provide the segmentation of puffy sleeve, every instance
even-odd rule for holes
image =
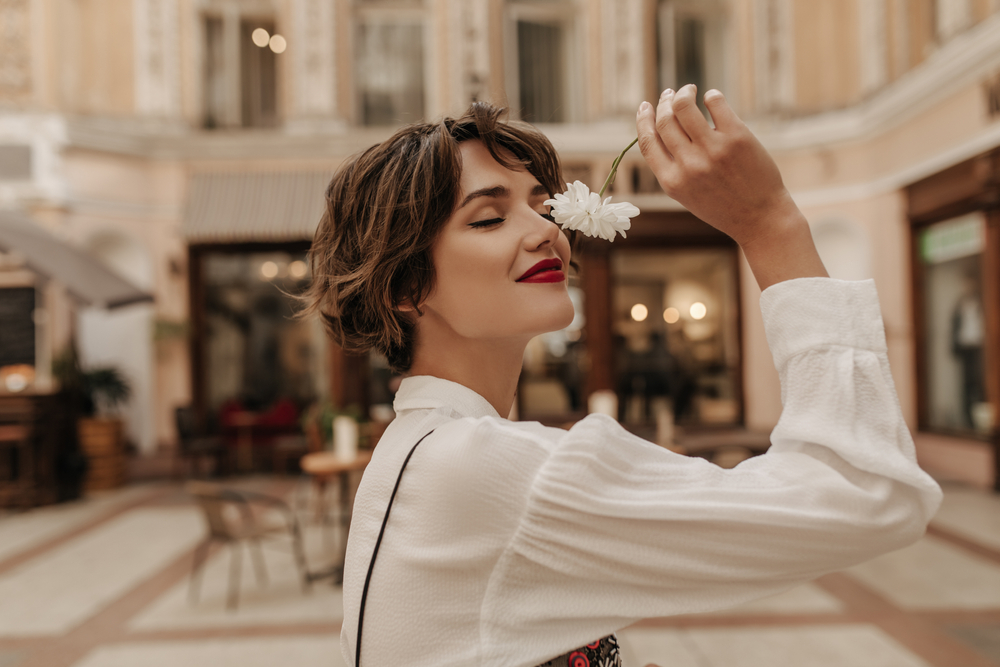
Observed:
[[[781,379],[783,411],[768,452],[726,471],[702,459],[679,456],[632,435],[607,416],[591,415],[567,432],[537,472],[520,526],[492,576],[482,614],[484,646],[500,651],[506,642],[544,642],[544,637],[565,636],[567,649],[611,632],[637,619],[713,610],[765,596],[918,540],[941,501],[940,487],[917,466],[913,443],[902,417],[889,369],[882,321],[873,281],[851,282],[815,278],[782,282],[763,292],[761,303],[768,340]]]

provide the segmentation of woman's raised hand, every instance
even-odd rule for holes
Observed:
[[[664,191],[699,218],[732,237],[742,247],[761,289],[790,278],[827,275],[813,243],[806,220],[795,204],[784,185],[775,162],[748,128],[729,106],[721,92],[714,90],[706,92],[705,103],[715,124],[713,129],[696,104],[697,87],[689,85],[675,93],[669,89],[662,94],[656,107],[644,102],[637,115],[638,146]]]

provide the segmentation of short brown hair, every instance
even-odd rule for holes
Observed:
[[[319,311],[329,336],[347,351],[361,352],[374,349],[384,354],[393,371],[407,373],[413,361],[414,323],[396,305],[407,302],[416,308],[432,290],[435,274],[430,250],[439,232],[457,205],[461,167],[459,143],[478,138],[497,162],[509,169],[526,169],[552,194],[560,191],[560,166],[554,147],[540,131],[524,123],[502,120],[505,109],[477,101],[460,118],[447,118],[437,123],[418,123],[402,128],[389,139],[350,158],[334,176],[326,191],[326,209],[316,231],[310,253],[312,284],[304,296],[307,305],[303,314]]]

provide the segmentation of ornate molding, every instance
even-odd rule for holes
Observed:
[[[133,0],[135,59],[135,105],[137,114],[155,116],[178,116],[181,110],[179,69],[180,51],[179,21],[177,3],[170,0]]]
[[[31,32],[29,0],[0,0],[0,95],[15,95],[19,96],[29,93],[32,89],[30,36]]]
[[[950,40],[923,63],[875,93],[866,101],[845,109],[795,119],[759,118],[752,124],[771,150],[793,150],[867,139],[897,127],[971,85],[977,85],[1000,69],[1000,13]]]

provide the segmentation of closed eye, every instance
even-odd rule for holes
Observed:
[[[475,228],[487,227],[498,224],[505,220],[502,218],[495,218],[493,219],[486,220],[470,223],[469,226]]]

